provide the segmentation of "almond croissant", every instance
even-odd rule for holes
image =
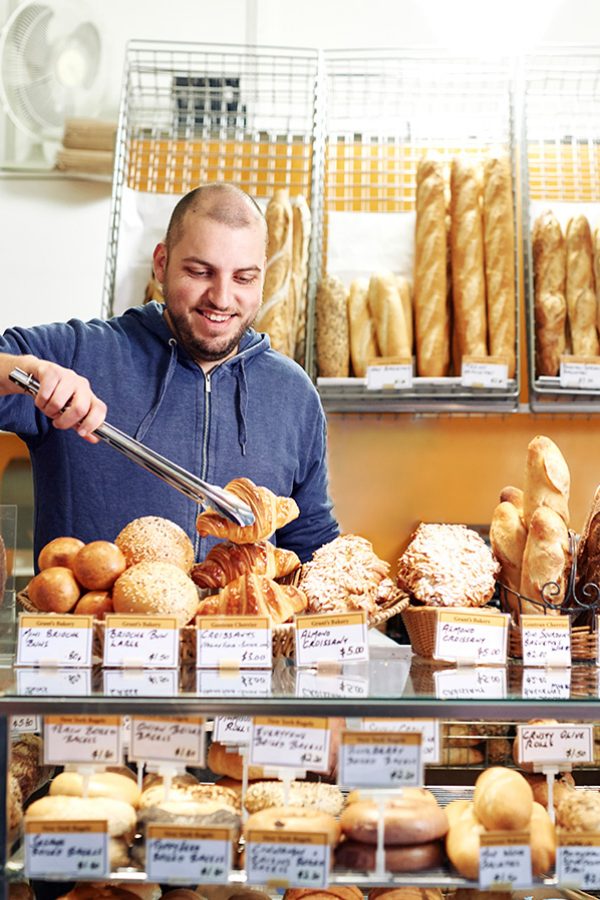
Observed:
[[[220,588],[244,574],[265,575],[274,579],[286,576],[300,566],[300,560],[294,552],[278,548],[266,540],[258,543],[237,545],[230,542],[220,543],[212,548],[203,562],[194,566],[190,574],[193,581],[201,588]]]
[[[307,607],[307,598],[303,592],[291,585],[280,585],[264,575],[246,574],[230,583],[216,595],[208,597],[199,603],[197,615],[268,615],[274,624],[280,624],[288,620],[296,613],[302,612]]]
[[[229,482],[225,488],[248,504],[255,516],[255,523],[250,526],[239,526],[210,510],[199,515],[196,522],[197,531],[203,536],[210,535],[229,540],[236,544],[255,543],[267,539],[275,532],[299,516],[298,506],[292,498],[278,497],[267,488],[255,485],[249,478],[238,478]]]

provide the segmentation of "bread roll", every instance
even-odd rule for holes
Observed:
[[[463,806],[455,815],[450,814],[450,827],[445,840],[446,853],[451,863],[460,875],[470,880],[477,880],[479,873],[480,836],[485,830],[483,825],[476,816],[473,803],[465,800]]]
[[[600,833],[600,792],[593,790],[577,790],[573,795],[569,794],[558,803],[556,819],[556,826],[567,832],[577,832]]]
[[[194,616],[198,606],[198,594],[195,585],[180,568],[169,563],[157,562],[142,562],[128,568],[117,580],[113,588],[113,605],[116,613],[139,615],[171,615],[176,616],[178,627],[184,627]]]
[[[168,562],[180,568],[188,574],[194,562],[194,549],[190,539],[180,526],[170,520],[156,516],[144,516],[133,520],[122,529],[115,539],[115,543],[123,553],[128,566],[143,562]]]
[[[77,554],[72,561],[72,569],[79,583],[89,590],[100,591],[110,590],[116,580],[124,571],[127,566],[125,556],[117,545],[108,541],[98,540],[85,545]]]
[[[468,766],[481,764],[484,760],[484,753],[479,747],[472,746],[447,746],[443,747],[441,753],[442,757],[440,761],[442,765],[453,766]]]
[[[598,309],[596,300],[593,265],[593,250],[591,230],[587,219],[582,214],[569,219],[566,231],[566,294],[568,318],[573,354],[583,356],[597,356],[600,350],[597,328]]]
[[[532,869],[532,873],[535,878],[544,875],[550,875],[554,869],[556,854],[556,836],[554,824],[545,808],[538,803],[534,801],[529,826]]]
[[[363,900],[363,895],[361,890],[355,886],[342,886],[332,885],[325,888],[298,888],[285,890],[284,900],[316,900],[327,900],[327,898],[337,898],[337,900]]]
[[[136,823],[136,813],[134,808],[128,803],[118,799],[99,797],[82,798],[77,796],[49,795],[34,801],[27,809],[25,816],[26,822],[56,819],[67,821],[88,820],[107,820],[109,836],[118,837],[134,833]]]
[[[443,900],[441,889],[435,888],[421,888],[409,886],[403,887],[398,886],[390,888],[373,888],[369,890],[368,896],[368,900]]]
[[[140,790],[136,782],[130,778],[113,772],[97,772],[89,777],[87,784],[87,797],[106,797],[125,801],[134,807],[138,807],[140,800]],[[83,797],[84,781],[82,774],[75,771],[65,771],[55,776],[51,783],[49,792],[51,796],[57,795]]]
[[[501,767],[492,767],[485,770],[477,779],[473,796],[474,810],[477,817],[487,830],[511,830],[518,831],[527,829],[532,813],[533,797],[531,788],[524,777],[513,769]]]
[[[322,280],[319,286],[316,299],[316,348],[318,372],[321,377],[348,377],[350,357],[348,309],[348,295],[345,287],[339,278],[327,274]]]
[[[568,527],[569,517],[570,473],[567,463],[557,445],[547,436],[536,436],[528,445],[525,476],[525,484],[523,500],[523,513],[525,524],[529,529],[533,515],[539,506],[547,507],[555,511]]]
[[[104,619],[105,615],[114,611],[111,592],[105,591],[90,591],[81,596],[74,609],[74,614],[83,614],[90,615],[99,620]]]
[[[490,528],[490,542],[493,553],[501,566],[499,581],[511,590],[518,592],[520,588],[523,556],[527,536],[527,532],[517,509],[510,501],[498,503],[494,511]]]
[[[368,297],[369,310],[375,324],[376,337],[380,353],[384,357],[399,357],[410,359],[412,355],[412,349],[409,339],[409,330],[406,323],[402,304],[395,277],[392,273],[383,272],[372,275],[369,282]]]
[[[44,612],[65,613],[70,612],[75,606],[80,596],[81,590],[71,569],[66,567],[54,566],[43,570],[33,577],[27,586],[27,594],[32,604],[39,610]]]
[[[33,890],[29,884],[24,882],[11,882],[8,887],[8,900],[36,900]]]
[[[488,765],[495,765],[504,764],[511,761],[511,751],[512,749],[510,741],[505,738],[489,738],[486,743],[486,752],[485,754]]]
[[[76,886],[66,894],[60,896],[57,900],[137,900],[137,895],[126,888],[110,884],[81,884]],[[110,854],[112,864],[112,846]]]
[[[441,377],[448,375],[450,362],[450,324],[447,300],[447,244],[445,186],[442,164],[431,159],[421,159],[417,168],[415,246],[414,283],[414,307],[416,342],[417,370],[419,377]]]
[[[307,201],[303,195],[298,195],[291,198],[293,223],[292,234],[292,272],[290,284],[290,293],[292,321],[292,332],[294,340],[294,358],[301,365],[305,365],[306,343],[306,320],[308,277],[309,249],[311,230],[311,214]]]
[[[566,287],[566,263],[565,244],[559,222],[551,212],[546,212],[537,218],[533,226],[532,239],[536,357],[536,376],[555,376],[559,373],[561,355],[565,354],[566,340],[565,328],[567,311],[565,291]]]
[[[470,355],[481,356],[487,355],[486,301],[485,294],[483,231],[480,203],[480,184],[475,167],[466,161],[454,159],[451,168],[451,246],[454,323],[457,334],[460,356]]]
[[[275,192],[268,205],[265,214],[268,232],[267,261],[263,291],[263,301],[255,322],[257,330],[266,332],[270,338],[272,348],[286,355],[293,355],[293,349],[290,330],[290,320],[289,297],[292,272],[292,240],[293,214],[287,190],[280,189]]]
[[[102,888],[110,887],[122,890],[126,890],[141,900],[159,900],[163,896],[160,886],[156,884],[146,883],[141,884],[129,882],[120,882],[116,881],[109,884],[101,882],[87,884],[86,886],[93,887]]]
[[[539,507],[534,514],[530,525],[524,552],[520,593],[522,597],[536,602],[530,603],[525,599],[521,599],[521,613],[542,614],[545,608],[549,614],[559,614],[559,610],[544,606],[544,600],[560,608],[564,600],[567,586],[571,560],[567,527],[561,517],[551,509],[544,507]]]
[[[515,373],[516,307],[515,264],[515,234],[511,169],[508,157],[486,159],[483,168],[483,222],[485,273],[490,355],[507,357],[509,378],[513,378]]]
[[[365,279],[355,279],[350,286],[348,305],[350,346],[353,375],[364,379],[368,362],[379,354],[375,334],[375,325],[370,313],[368,303],[368,296],[369,282]]]
[[[77,554],[84,546],[84,542],[74,537],[59,537],[54,539],[44,546],[40,552],[38,558],[38,568],[41,570],[51,567],[56,566],[71,568],[73,560]]]

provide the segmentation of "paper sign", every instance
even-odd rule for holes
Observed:
[[[41,717],[37,715],[31,715],[25,714],[10,717],[10,733],[12,737],[18,738],[19,735],[25,733],[34,733],[41,732],[42,727],[41,722]]]
[[[506,662],[508,628],[510,616],[506,614],[479,612],[463,612],[456,610],[439,609],[437,613],[434,658],[443,660],[469,663],[502,664]]]
[[[524,666],[567,667],[571,666],[571,648],[570,621],[568,616],[525,615],[521,616],[522,649]]]
[[[176,696],[179,692],[179,686],[178,682],[179,674],[177,670],[173,669],[155,670],[157,671],[127,669],[105,669],[103,673],[103,681],[104,693],[108,696],[135,697],[142,696]]]
[[[111,765],[119,765],[122,758],[120,716],[83,716],[46,716],[44,720],[44,736],[43,753],[45,765],[64,765],[68,763],[77,763]]]
[[[421,732],[405,733],[393,733],[381,731],[368,733],[364,732],[344,731],[341,737],[338,780],[340,785],[348,788],[421,786],[424,781],[422,755],[421,751],[422,737]]]
[[[483,890],[491,886],[524,887],[531,885],[532,878],[530,840],[528,832],[489,832],[480,834],[480,850],[479,885]]]
[[[319,772],[327,772],[329,768],[329,754],[330,740],[329,723],[327,718],[274,717],[256,717],[253,721],[253,726],[249,758],[250,764],[262,766],[268,768],[291,767]]]
[[[25,821],[25,875],[29,878],[60,878],[60,880],[78,880],[84,878],[108,878],[110,873],[107,822],[98,820],[82,821]]]
[[[362,697],[369,697],[369,684],[368,669],[365,665],[365,674],[361,675],[354,672],[345,674],[331,674],[305,669],[296,669],[296,675],[295,694],[297,698]],[[346,668],[354,668],[354,664]]]
[[[198,669],[196,675],[196,692],[203,697],[218,697],[222,698],[233,697],[237,699],[248,697],[266,697],[272,694],[272,672],[268,670],[230,670],[226,669],[216,670],[208,670]]]
[[[558,842],[556,864],[556,871],[558,883],[566,887],[594,889],[600,886],[600,835],[596,833],[557,833]]]
[[[199,717],[132,716],[129,749],[129,758],[138,761],[163,761],[184,763],[186,765],[204,766],[204,719]]]
[[[438,720],[413,719],[363,718],[361,725],[363,731],[371,732],[376,731],[389,731],[402,733],[409,732],[417,732],[422,734],[421,750],[423,763],[436,765],[440,763],[440,724]]]
[[[366,386],[368,390],[404,390],[413,388],[413,364],[411,359],[382,357],[375,361],[370,361],[366,370]]]
[[[461,386],[466,387],[506,389],[508,381],[508,365],[506,359],[502,357],[486,357],[464,356],[462,360],[461,377]]]
[[[85,696],[91,694],[91,669],[85,669],[77,671],[72,669],[31,669],[19,668],[16,672],[18,694],[24,696],[50,696],[62,697],[70,695]]]
[[[538,669],[523,669],[522,686],[521,692],[523,699],[570,699],[571,668],[566,668]]]
[[[103,664],[107,667],[161,668],[174,668],[179,666],[179,629],[176,616],[126,616],[109,614],[105,616],[104,659]]]
[[[437,699],[446,700],[465,699],[465,700],[485,698],[487,700],[504,699],[507,693],[506,678],[506,669],[502,667],[462,667],[434,672],[435,694]]]
[[[224,883],[228,881],[231,862],[232,835],[228,829],[155,824],[149,823],[146,830],[146,862],[148,878],[156,882],[174,882],[178,881],[211,884]]]
[[[326,834],[295,832],[288,831],[278,834],[268,831],[258,831],[250,830],[246,837],[246,871],[248,883],[286,887],[294,887],[325,888],[329,881],[330,859],[330,848]]]
[[[33,615],[21,612],[18,623],[18,637],[16,666],[24,666],[83,667],[92,665],[92,651],[93,619],[92,615]]]
[[[594,752],[593,725],[559,724],[555,725],[517,725],[519,763],[529,762],[548,765],[552,764],[569,763],[573,765],[594,761]]]
[[[272,669],[272,638],[271,621],[268,616],[249,616],[200,616],[196,618],[197,632],[197,643],[196,666],[206,668],[245,668]]]
[[[249,744],[252,730],[252,721],[251,717],[232,717],[220,716],[215,718],[213,728],[213,741],[229,744],[244,745]]]
[[[328,662],[368,660],[368,636],[366,612],[363,610],[344,614],[326,614],[297,616],[295,621],[296,666],[312,666]]]
[[[600,389],[600,359],[597,357],[584,357],[570,356],[566,355],[561,357],[560,366],[560,384],[561,388],[572,388],[586,390],[596,390]]]

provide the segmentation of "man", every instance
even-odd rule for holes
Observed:
[[[0,339],[0,396],[0,428],[15,432],[27,443],[32,461],[35,498],[34,550],[36,558],[42,546],[54,537],[71,534],[87,542],[96,539],[113,540],[125,523],[141,515],[159,515],[177,522],[195,542],[196,559],[202,559],[214,540],[200,539],[194,526],[199,506],[97,439],[92,433],[105,419],[206,481],[221,485],[243,475],[281,495],[295,497],[301,516],[275,535],[278,545],[295,551],[302,561],[338,534],[327,491],[325,418],[315,388],[298,365],[270,349],[269,338],[250,329],[261,303],[267,234],[265,218],[253,200],[234,185],[212,184],[193,190],[176,205],[165,238],[154,250],[154,269],[163,287],[165,306],[154,302],[107,321],[69,322],[24,329],[10,328]],[[7,379],[16,365],[33,375],[41,384],[35,401]]]

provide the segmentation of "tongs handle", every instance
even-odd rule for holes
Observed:
[[[215,485],[209,484],[105,421],[93,433],[111,446],[197,503],[201,504],[206,500],[217,513],[243,527],[254,524],[254,514],[248,505],[232,493]],[[9,379],[34,396],[38,393],[39,383],[33,376],[16,367],[9,374]]]

